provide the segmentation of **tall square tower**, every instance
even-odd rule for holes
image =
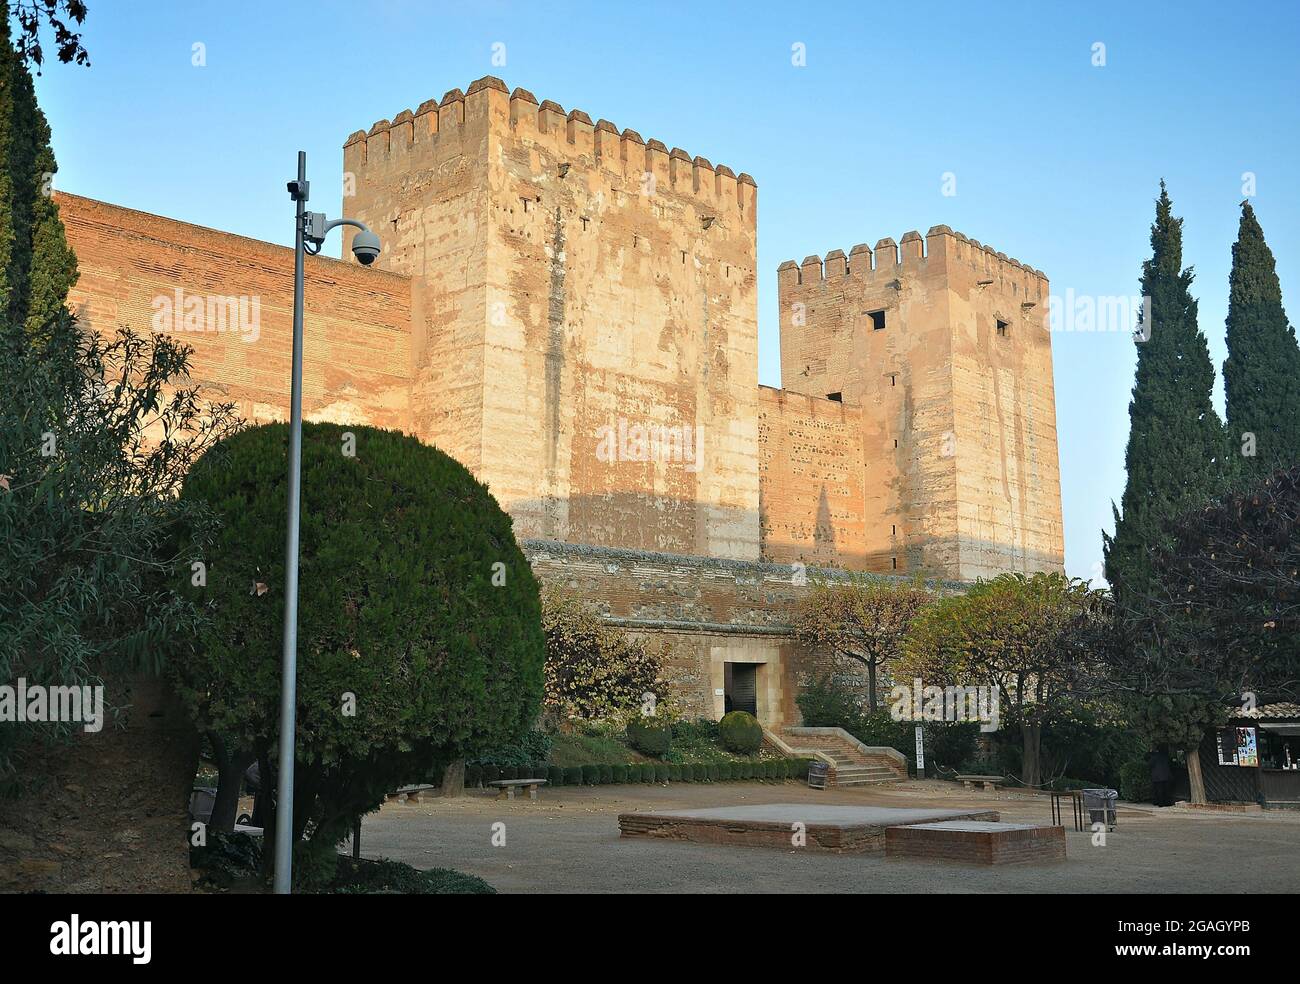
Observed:
[[[344,172],[355,193],[345,198],[344,210],[375,228],[387,245],[378,265],[416,279],[412,352],[412,416],[414,431],[468,465],[514,517],[517,536],[746,560],[758,559],[756,186],[750,177],[589,116],[580,110],[569,111],[489,77],[350,136],[344,148]]]

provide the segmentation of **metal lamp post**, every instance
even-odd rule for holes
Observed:
[[[289,894],[292,882],[293,812],[296,715],[296,668],[302,418],[301,405],[302,383],[304,271],[306,254],[318,255],[328,232],[337,226],[349,225],[360,230],[353,240],[353,253],[363,265],[369,265],[380,255],[380,240],[364,223],[347,218],[328,221],[325,214],[306,211],[310,185],[306,178],[306,154],[300,150],[297,161],[297,178],[287,185],[292,200],[296,203],[293,327],[286,550],[280,728],[276,798],[274,890],[277,894]]]

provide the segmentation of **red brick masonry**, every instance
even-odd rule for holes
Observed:
[[[885,832],[886,855],[890,857],[923,858],[992,865],[1040,863],[1066,860],[1065,832],[1063,827],[964,821],[943,822],[890,827]]]
[[[886,848],[885,833],[896,824],[944,820],[996,821],[999,815],[994,811],[974,811],[922,810],[872,807],[841,807],[806,804],[769,804],[664,813],[631,813],[619,815],[620,834],[624,837],[644,836],[701,843],[786,849],[794,847],[816,852],[882,854]]]

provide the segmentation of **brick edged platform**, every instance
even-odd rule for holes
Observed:
[[[660,813],[626,813],[618,817],[622,837],[644,836],[699,843],[793,849],[795,833],[801,833],[805,841],[801,849],[821,852],[879,854],[885,852],[886,830],[895,826],[946,820],[998,820],[996,811],[963,811],[872,807],[826,806],[811,804],[770,804]],[[803,825],[797,832],[795,824]]]
[[[889,827],[885,834],[886,855],[891,858],[931,859],[990,865],[1027,864],[1066,860],[1065,827],[964,820],[946,821]]]

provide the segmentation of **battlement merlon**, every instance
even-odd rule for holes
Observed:
[[[800,264],[791,259],[781,263],[777,270],[778,290],[783,299],[792,289],[819,284],[835,285],[851,278],[869,285],[879,280],[888,281],[910,273],[917,275],[940,263],[946,273],[957,264],[965,265],[975,273],[977,284],[987,282],[1009,290],[1012,284],[1018,287],[1017,293],[1045,305],[1050,283],[1044,273],[943,225],[929,228],[924,238],[915,230],[904,233],[898,244],[891,238],[880,239],[873,248],[863,244],[854,245],[847,258],[841,249],[832,250],[825,257],[807,256]]]
[[[757,187],[753,177],[677,148],[670,150],[658,139],[645,140],[633,129],[620,130],[605,118],[593,124],[589,115],[578,108],[567,112],[552,100],[539,101],[531,92],[518,87],[511,93],[501,79],[487,75],[471,84],[466,92],[453,88],[439,100],[427,100],[414,111],[404,109],[391,120],[379,120],[367,131],[359,130],[350,135],[344,145],[344,171],[359,175],[371,161],[391,162],[409,154],[414,161],[447,140],[464,141],[464,129],[508,128],[513,137],[541,145],[576,165],[610,171],[650,191],[665,190],[693,197],[710,209],[739,213],[748,223],[755,224]]]

